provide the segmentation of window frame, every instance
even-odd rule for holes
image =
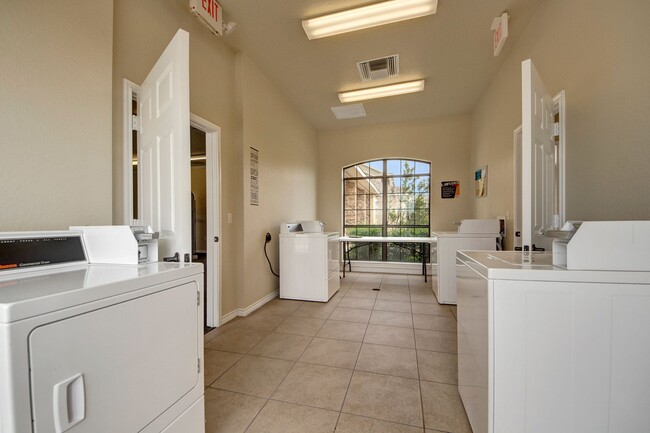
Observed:
[[[343,234],[347,235],[349,229],[381,229],[381,237],[388,237],[388,231],[393,228],[402,229],[426,229],[426,235],[418,235],[418,236],[429,237],[431,232],[431,162],[412,158],[381,158],[363,161],[342,168],[342,219]],[[389,179],[396,179],[419,178],[422,177],[428,177],[427,200],[427,224],[404,224],[390,225],[388,218],[388,187]],[[372,179],[381,179],[382,187],[382,224],[360,224],[350,225],[346,223],[346,212],[349,211],[346,207],[346,181],[351,180],[369,180]],[[381,160],[383,169],[381,176],[373,176],[369,174],[365,176],[346,177],[346,170],[367,164],[375,163]],[[413,163],[414,174],[404,175],[401,171],[397,174],[388,174],[388,161],[399,161],[401,167],[404,161]],[[379,261],[384,262],[388,262],[388,244],[384,242],[381,245],[382,251],[381,260],[370,260],[375,262]],[[428,172],[425,174],[416,173],[416,163],[422,163],[428,165]],[[417,185],[413,194],[415,195],[423,193],[417,191]],[[423,208],[414,208],[413,209],[415,221],[415,212]],[[396,262],[410,262],[400,260]],[[400,181],[400,186],[404,183]],[[355,208],[355,212],[359,209]]]

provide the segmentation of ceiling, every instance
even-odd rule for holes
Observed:
[[[218,0],[224,11],[225,21],[235,21],[238,25],[231,34],[223,37],[224,41],[236,51],[243,51],[287,97],[315,128],[321,130],[458,115],[470,113],[512,47],[544,0],[439,0],[437,14],[388,25],[310,41],[303,31],[301,20],[376,2],[365,0]],[[411,80],[422,78],[426,80],[425,92],[364,101],[367,118],[337,120],[329,107],[340,105],[337,92]],[[362,83],[355,63],[399,53],[400,76],[379,81]],[[506,10],[510,15],[508,40],[499,56],[495,58],[492,51],[491,21]]]

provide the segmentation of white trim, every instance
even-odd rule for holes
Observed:
[[[279,296],[279,291],[275,290],[247,307],[242,309],[237,309],[230,312],[226,314],[221,317],[221,324],[223,325],[237,317],[243,317],[247,316],[267,303]]]
[[[519,171],[522,167],[522,159],[516,156],[522,152],[522,125],[519,125],[513,132],[513,202],[513,228],[512,233],[513,243],[513,247],[521,247],[521,221],[522,216],[519,211],[521,206],[521,196],[519,192],[522,180]],[[519,230],[520,235],[518,238],[516,234]],[[516,242],[519,238],[519,244]]]
[[[565,210],[566,212],[566,169],[566,152],[566,101],[565,90],[563,90],[553,97],[554,107],[554,112],[559,114],[559,182],[559,207],[558,211],[561,226],[565,224],[566,218]]]
[[[220,127],[196,115],[190,113],[190,126],[205,132],[206,156],[206,194],[208,198],[207,215],[207,263],[206,267],[207,281],[206,299],[207,315],[206,326],[219,327],[222,322],[220,313],[221,295],[221,234],[221,164],[221,131]],[[215,235],[220,237],[219,242],[214,242]]]
[[[352,272],[367,273],[405,274],[412,275],[422,275],[422,262],[414,263],[387,262],[367,261],[356,261],[356,260],[352,262]],[[427,274],[431,276],[432,266],[437,266],[434,264],[427,263]],[[349,272],[347,267],[345,273]]]
[[[137,101],[137,95],[140,89],[140,86],[124,78],[123,81],[123,172],[122,180],[124,199],[123,205],[122,224],[129,225],[133,225],[133,178],[132,174],[133,170],[132,155],[132,103],[135,95]]]

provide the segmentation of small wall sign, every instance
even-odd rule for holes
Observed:
[[[475,175],[476,197],[483,197],[487,196],[487,166],[476,170]]]
[[[459,181],[442,181],[441,184],[441,199],[452,199],[459,195],[460,195],[460,185]]]

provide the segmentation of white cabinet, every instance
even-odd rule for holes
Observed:
[[[551,254],[535,255],[533,265],[520,265],[521,253],[459,252],[458,256],[461,266],[458,279],[458,344],[459,390],[474,433],[494,433],[507,432],[538,433],[547,432],[590,433],[649,432],[650,428],[650,336],[650,272],[574,271],[551,266]]]
[[[340,288],[339,272],[340,250],[338,233],[318,233],[300,232],[298,233],[286,233],[280,234],[280,298],[312,301],[327,302]]]
[[[172,426],[194,426],[188,433],[204,432],[203,379],[202,267],[198,265],[152,263],[138,266],[87,265],[49,273],[38,271],[0,280],[0,336],[0,431],[34,433],[72,431],[80,433],[181,431]]]

